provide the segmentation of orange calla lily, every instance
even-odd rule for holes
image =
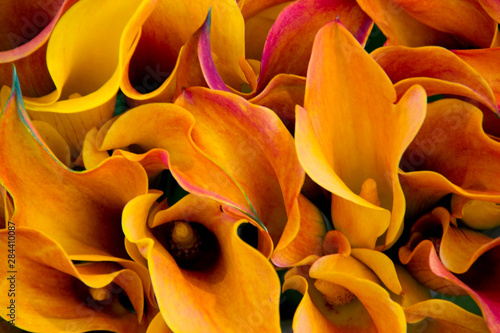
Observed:
[[[279,15],[269,32],[263,51],[259,75],[257,85],[248,96],[252,97],[263,90],[276,75],[283,73],[305,76],[312,46],[316,32],[326,23],[338,17],[343,21],[351,32],[362,43],[366,42],[372,23],[371,19],[363,12],[354,1],[322,1],[300,0],[284,8]],[[210,88],[240,93],[226,86],[224,78],[217,72],[215,67],[211,65],[213,62],[211,52],[211,37],[209,26],[206,27],[207,32],[200,36],[200,46],[199,55],[201,67]],[[248,70],[247,77],[252,75],[253,71]]]
[[[480,47],[484,48],[489,47],[492,42],[495,33],[496,23],[484,9],[480,2],[463,0],[454,1],[450,0],[442,1],[380,0],[356,0],[359,5],[373,20],[387,38],[387,45],[400,45],[414,47],[432,45],[442,46],[451,49]]]
[[[238,226],[246,221],[233,218],[222,211],[219,202],[189,194],[168,209],[159,211],[152,217],[148,217],[151,206],[162,193],[152,193],[134,198],[123,211],[124,229],[128,240],[136,245],[143,257],[147,260],[155,292],[158,296],[159,307],[166,324],[174,331],[186,331],[225,332],[235,330],[257,329],[261,332],[275,332],[279,330],[279,281],[272,266],[263,255],[241,240],[237,235]]]
[[[184,62],[189,61],[196,53],[187,52],[187,44],[189,39],[202,24],[210,10],[212,19],[213,51],[217,58],[215,65],[220,73],[229,84],[239,88],[241,83],[245,82],[245,76],[240,68],[239,59],[244,57],[244,24],[242,15],[235,1],[228,0],[216,1],[207,0],[197,1],[195,6],[189,1],[156,0],[153,11],[143,25],[138,43],[128,63],[126,75],[122,78],[121,89],[134,105],[140,104],[144,101],[153,101],[172,102],[175,93],[177,76],[182,74],[178,73]],[[231,29],[225,28],[231,25]]]
[[[375,248],[375,246],[387,247],[394,243],[402,232],[405,201],[398,177],[398,165],[404,151],[417,132],[424,119],[426,110],[426,95],[421,86],[413,86],[395,106],[396,94],[392,84],[384,72],[347,30],[338,22],[333,22],[321,29],[316,38],[308,71],[304,108],[298,107],[295,135],[299,160],[309,176],[318,184],[332,193],[332,217],[335,228],[345,234],[353,247]]]
[[[13,72],[12,63],[16,66],[19,79],[22,85],[25,96],[34,97],[41,97],[54,91],[55,87],[46,65],[46,56],[47,42],[56,24],[64,12],[78,0],[59,0],[50,2],[34,1],[16,1],[15,6],[8,3],[2,3],[0,13],[0,34],[2,38],[0,42],[0,88],[5,85],[10,86]]]
[[[428,287],[438,292],[451,295],[459,295],[468,294],[474,299],[481,309],[488,328],[494,332],[500,330],[499,303],[500,290],[496,282],[500,273],[500,238],[492,239],[484,235],[469,229],[457,227],[455,220],[446,209],[439,207],[420,218],[412,228],[412,235],[408,244],[399,250],[399,256],[402,263],[406,265],[414,277]],[[484,274],[485,270],[489,270],[488,274]]]
[[[113,116],[116,97],[124,71],[125,63],[130,56],[129,51],[137,42],[137,36],[142,25],[150,13],[152,4],[148,1],[134,0],[120,1],[118,9],[114,1],[78,1],[61,17],[52,32],[47,46],[46,59],[48,71],[56,89],[49,94],[39,97],[24,97],[25,105],[31,117],[47,122],[55,128],[71,146],[73,159],[79,155],[82,143],[87,131],[93,127],[98,127],[105,121]],[[9,89],[4,88],[1,99],[3,105],[9,95]],[[96,45],[100,46],[97,53],[89,54],[88,50],[96,49]]]
[[[121,212],[126,203],[135,196],[147,193],[148,183],[146,173],[139,163],[129,161],[122,157],[112,157],[95,169],[85,172],[75,172],[62,165],[42,140],[28,118],[21,99],[18,82],[14,80],[14,90],[0,118],[0,181],[12,197],[15,210],[10,220],[20,226],[28,226],[51,235],[54,240],[61,244],[68,255],[86,255],[109,256],[128,259],[123,243],[124,238],[121,228]]]
[[[370,54],[384,70],[394,84],[399,98],[414,84],[419,84],[425,88],[428,96],[441,94],[462,96],[469,99],[473,99],[485,105],[498,116],[498,107],[494,92],[487,79],[472,66],[451,51],[438,47],[431,46],[427,47],[413,48],[398,46],[389,46],[376,49]]]
[[[356,259],[351,249],[347,238],[338,231],[331,231],[325,236],[324,249],[324,256],[305,266],[292,268],[285,276],[284,290],[295,289],[303,294],[303,298],[296,311],[293,322],[294,332],[362,332],[385,331],[403,332],[406,326],[403,308],[393,301],[389,293],[382,286],[377,274],[382,273],[386,275],[381,277],[391,285],[396,288],[395,293],[401,293],[401,288],[392,262],[387,257],[387,262],[379,262],[375,260],[364,261],[363,255],[359,253],[355,255],[361,257],[363,261]],[[375,256],[384,255],[374,250],[367,250]],[[371,264],[375,271],[366,266],[367,262]]]
[[[408,216],[417,216],[435,205],[442,198],[450,192],[465,198],[500,203],[500,194],[497,173],[500,161],[500,143],[487,136],[482,127],[483,112],[471,104],[455,99],[443,99],[429,104],[426,119],[421,129],[406,151],[401,162],[401,166],[404,172],[400,173],[401,181],[404,186],[408,204]],[[455,210],[460,211],[459,205]]]
[[[2,311],[1,316],[6,320],[25,330],[40,332],[80,332],[92,330],[106,330],[118,332],[145,332],[148,322],[144,312],[145,299],[143,285],[144,280],[133,270],[125,268],[114,262],[89,262],[78,265],[74,264],[59,244],[45,234],[34,229],[9,224],[15,231],[15,271],[9,270],[5,264],[0,269],[1,280],[0,285],[3,290],[12,290],[11,294],[4,292],[0,297],[2,308],[12,307],[8,312]],[[0,245],[7,250],[9,229],[0,230]],[[131,308],[127,306],[125,302],[130,302]]]
[[[304,173],[297,160],[292,137],[285,127],[271,110],[250,104],[246,100],[228,93],[199,88],[189,88],[176,100],[176,104],[154,104],[144,105],[131,110],[102,127],[99,134],[101,151],[127,147],[134,144],[144,151],[151,150],[148,158],[141,160],[150,165],[164,164],[183,188],[189,192],[210,197],[239,211],[268,230],[276,248],[275,255],[282,257],[274,263],[285,266],[291,264],[286,253],[293,253],[286,250],[301,229],[310,235],[307,247],[302,241],[293,257],[300,259],[319,251],[321,247],[320,237],[326,232],[320,211],[304,198],[299,199]],[[261,231],[259,249],[271,249],[269,234]],[[154,138],[146,133],[158,133]],[[159,151],[153,148],[165,149],[163,153]],[[157,159],[157,164],[151,161]]]

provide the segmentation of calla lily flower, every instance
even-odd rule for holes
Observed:
[[[162,193],[151,193],[133,199],[125,208],[123,216],[124,230],[128,240],[136,245],[143,257],[147,260],[155,293],[158,297],[158,303],[162,316],[169,328],[174,331],[203,332],[226,332],[234,330],[242,330],[255,329],[261,332],[275,332],[279,330],[279,280],[272,266],[263,255],[241,240],[237,235],[238,226],[246,221],[236,219],[224,213],[218,201],[189,194],[168,209],[157,211],[154,216],[148,216],[149,210]]]
[[[113,157],[108,159],[98,167],[86,172],[73,172],[61,163],[43,141],[28,118],[22,102],[18,84],[15,79],[13,92],[0,118],[0,181],[11,196],[15,210],[10,220],[18,226],[31,227],[50,235],[70,255],[92,255],[127,259],[121,227],[121,212],[127,202],[138,195],[148,193],[148,180],[144,170],[139,163],[133,162],[121,157]]]
[[[196,53],[188,52],[186,45],[190,38],[203,23],[210,10],[212,20],[213,50],[216,57],[215,65],[220,73],[229,84],[239,88],[241,83],[245,82],[245,77],[239,63],[240,58],[244,58],[245,53],[244,44],[244,24],[242,15],[235,1],[229,0],[214,1],[208,0],[197,1],[195,6],[188,1],[157,0],[154,4],[154,9],[142,27],[140,38],[127,66],[127,70],[121,84],[121,89],[130,100],[131,104],[136,105],[146,101],[161,102],[172,102],[176,88],[178,75],[193,75],[193,73],[178,73],[184,62],[189,62],[191,57],[196,57]],[[231,48],[226,47],[231,44]]]
[[[6,3],[2,4],[0,14],[0,29],[2,37],[0,44],[0,88],[5,85],[10,86],[13,72],[12,63],[16,66],[19,79],[22,85],[25,96],[34,97],[41,97],[54,91],[55,87],[46,65],[46,56],[47,42],[56,24],[64,12],[78,0],[62,0],[46,2],[38,1],[22,1],[16,1],[15,5]]]
[[[455,99],[442,99],[429,104],[426,120],[416,137],[406,151],[401,162],[401,167],[405,172],[400,173],[401,181],[404,186],[408,204],[408,217],[417,216],[433,207],[438,201],[446,195],[452,193],[464,198],[496,203],[500,203],[500,194],[497,171],[500,167],[500,143],[487,136],[482,128],[483,112],[469,103]],[[459,214],[462,209],[458,201],[453,212]]]
[[[426,95],[421,86],[415,86],[408,90],[395,106],[396,94],[392,84],[384,72],[347,30],[338,21],[321,28],[316,38],[308,71],[304,108],[298,106],[295,136],[299,160],[309,176],[318,184],[332,193],[332,216],[334,227],[347,237],[352,246],[372,249],[376,246],[387,247],[393,244],[402,232],[405,201],[398,177],[398,165],[404,151],[416,134],[425,117],[426,107]]]
[[[130,49],[137,44],[137,36],[142,25],[152,10],[150,1],[128,0],[120,2],[118,9],[114,1],[80,1],[74,4],[59,20],[52,32],[47,46],[46,59],[47,67],[56,89],[49,94],[39,97],[24,97],[26,108],[33,119],[45,121],[55,127],[71,147],[74,160],[79,154],[86,132],[93,127],[98,127],[113,116],[116,97],[125,68],[125,63],[130,56]],[[9,94],[9,89],[3,88],[1,100],[3,106]],[[97,53],[89,53],[88,50],[96,49],[96,45],[100,46]]]
[[[500,330],[500,305],[498,301],[500,294],[500,289],[497,282],[500,271],[500,238],[492,239],[480,233],[469,229],[458,227],[456,221],[445,208],[437,207],[432,212],[425,215],[418,220],[412,228],[412,234],[408,244],[399,250],[399,256],[402,263],[406,265],[414,277],[428,287],[438,292],[454,296],[467,294],[471,296],[480,307],[487,325],[492,332]]]
[[[322,215],[319,210],[300,194],[304,173],[298,162],[292,137],[276,115],[271,110],[250,104],[244,99],[229,93],[213,91],[201,88],[189,88],[176,100],[176,104],[150,104],[137,107],[102,126],[98,135],[98,150],[103,151],[135,145],[147,155],[136,160],[157,170],[157,166],[163,164],[186,191],[203,196],[207,196],[233,208],[235,212],[250,219],[262,229],[259,238],[259,248],[266,256],[270,255],[274,244],[275,265],[286,266],[296,263],[313,253],[320,253],[321,239],[326,231]],[[299,242],[293,243],[299,232],[306,234]],[[146,133],[157,133],[153,137]],[[132,158],[129,153],[124,156]]]
[[[491,1],[470,1],[466,0],[426,1],[396,0],[356,0],[359,5],[373,20],[387,38],[387,45],[400,45],[414,47],[433,45],[442,46],[449,49],[474,48],[486,48],[490,46],[493,40],[497,24],[487,12],[492,12],[490,8],[485,11],[483,4]]]
[[[428,96],[437,95],[454,95],[480,102],[498,116],[498,107],[495,92],[490,85],[491,81],[482,76],[484,71],[479,71],[451,51],[435,46],[412,48],[401,46],[388,46],[377,49],[370,54],[384,70],[394,84],[399,98],[414,84],[419,84],[425,88]],[[484,64],[493,63],[493,61],[488,61]]]
[[[8,271],[6,263],[0,269],[0,274],[3,278],[0,283],[3,290],[9,290],[11,283],[15,284],[14,292],[16,296],[9,297],[7,291],[0,296],[0,303],[4,309],[11,305],[14,298],[15,314],[12,319],[3,310],[1,316],[8,321],[14,319],[15,325],[26,330],[40,332],[82,332],[92,330],[106,330],[118,332],[145,332],[148,322],[144,312],[144,304],[145,300],[143,284],[144,280],[133,270],[125,268],[114,262],[89,262],[79,265],[75,265],[59,244],[45,234],[31,228],[16,226],[16,249],[15,272]],[[3,248],[8,249],[8,229],[2,229],[0,233],[0,244]]]
[[[361,43],[365,43],[372,25],[371,19],[352,1],[322,1],[300,0],[288,6],[280,13],[268,34],[263,52],[257,85],[249,95],[250,98],[262,91],[276,75],[283,73],[301,76],[305,76],[314,38],[317,32],[323,25],[337,17],[345,21],[346,26]],[[212,63],[210,27],[207,20],[204,30],[207,32],[200,36],[199,55],[201,67],[209,87],[220,90],[239,92],[226,86],[224,78],[216,72]]]
[[[377,331],[384,332],[404,332],[406,325],[403,308],[391,299],[391,295],[382,285],[379,277],[393,289],[393,293],[400,294],[402,290],[392,261],[380,252],[373,250],[362,251],[355,255],[352,251],[366,249],[352,249],[346,237],[338,231],[331,231],[326,235],[323,247],[325,255],[306,266],[295,267],[286,273],[283,290],[295,289],[303,294],[303,298],[296,311],[293,322],[294,332],[369,332]],[[372,265],[371,269],[366,263]]]

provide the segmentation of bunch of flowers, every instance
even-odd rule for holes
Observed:
[[[493,0],[412,1],[408,0],[62,0],[18,0],[0,4],[0,252],[0,315],[4,332],[182,332],[500,332],[500,29],[500,2]]]

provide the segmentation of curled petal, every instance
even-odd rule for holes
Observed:
[[[127,237],[139,246],[141,253],[147,257],[154,288],[157,295],[168,295],[168,298],[159,298],[160,311],[168,326],[174,331],[180,330],[195,331],[227,331],[235,328],[246,329],[253,326],[264,332],[273,332],[279,329],[278,305],[279,293],[279,283],[274,270],[265,257],[240,239],[237,235],[237,228],[244,220],[238,221],[221,212],[220,205],[216,201],[191,195],[186,196],[169,209],[158,212],[151,227],[155,230],[173,221],[188,221],[200,223],[216,236],[220,250],[217,259],[209,270],[189,270],[180,268],[172,256],[156,238],[162,234],[154,234],[147,226],[146,221],[149,204],[155,200],[155,194],[135,198],[129,203],[130,207],[124,214]],[[226,312],[230,307],[233,315],[228,316]]]
[[[398,46],[380,48],[371,53],[372,56],[387,74],[395,85],[399,97],[410,87],[414,84],[419,84],[427,90],[427,95],[444,94],[458,95],[471,98],[481,102],[486,105],[493,111],[498,113],[498,109],[494,94],[487,81],[477,70],[452,52],[440,47],[430,47],[413,48]]]
[[[19,79],[22,85],[25,96],[34,97],[39,97],[50,93],[55,89],[54,84],[47,68],[46,59],[47,42],[56,24],[64,12],[78,0],[58,0],[47,2],[18,1],[15,6],[4,4],[0,14],[0,30],[3,37],[0,46],[0,86],[9,85],[13,74],[12,64],[16,66]],[[37,75],[32,74],[34,69]]]
[[[459,0],[429,1],[396,0],[392,1],[399,6],[407,13],[417,20],[436,30],[451,34],[458,39],[462,39],[465,45],[473,45],[481,47],[489,47],[495,30],[496,24],[492,18],[485,12],[480,4],[476,1]]]
[[[360,43],[365,43],[372,24],[371,20],[359,7],[356,2],[340,0],[335,1],[325,0],[318,1],[300,0],[288,6],[281,12],[269,33],[263,51],[261,68],[257,90],[262,90],[276,74],[286,73],[305,76],[315,35],[322,26],[338,18]]]
[[[332,23],[321,29],[317,36],[309,68],[306,87],[305,108],[297,107],[296,144],[299,158],[308,175],[317,183],[334,194],[332,201],[332,215],[335,228],[345,234],[353,247],[374,248],[378,238],[387,231],[382,245],[390,246],[402,232],[402,221],[405,209],[405,202],[397,175],[399,162],[402,154],[417,132],[425,117],[426,102],[425,93],[421,87],[415,86],[395,105],[396,95],[392,84],[383,71],[355,40],[349,32],[338,23]],[[360,195],[362,184],[372,178],[372,190],[380,199],[380,206],[368,201]],[[367,219],[374,220],[367,224]]]
[[[16,226],[16,272],[14,277],[16,290],[22,292],[16,299],[16,325],[30,331],[47,332],[79,332],[93,330],[107,330],[125,332],[144,332],[147,324],[143,315],[144,296],[141,280],[135,272],[122,268],[115,263],[91,263],[75,267],[60,245],[42,233],[30,228]],[[129,313],[118,301],[119,296],[124,290],[127,294],[137,314]],[[0,244],[7,249],[7,229],[0,232]],[[11,303],[9,298],[5,292],[0,299],[3,308]],[[1,272],[2,276],[12,277],[13,272],[7,273],[5,264]],[[1,283],[3,289],[8,288],[9,280],[4,278]],[[34,276],[41,277],[34,280]]]
[[[496,170],[500,167],[500,144],[486,135],[482,128],[483,113],[471,104],[456,99],[444,99],[429,104],[426,120],[416,137],[406,151],[401,162],[401,168],[409,173],[401,173],[401,181],[404,185],[408,204],[409,216],[413,216],[424,209],[428,209],[447,193],[454,193],[467,198],[496,202],[500,202],[500,194]]]
[[[448,301],[437,299],[432,299],[417,303],[405,309],[406,318],[408,323],[422,330],[437,332],[449,332],[449,331],[465,333],[484,332],[490,332],[482,317],[475,315]]]
[[[93,170],[81,173],[69,170],[57,160],[46,146],[27,117],[17,88],[13,93],[0,119],[0,180],[12,197],[15,210],[11,220],[20,226],[30,226],[51,235],[54,240],[60,243],[69,255],[80,254],[98,254],[119,257],[126,256],[123,244],[123,234],[121,230],[121,210],[130,199],[140,194],[146,193],[148,184],[145,172],[138,163],[131,162],[121,157],[111,158]]]

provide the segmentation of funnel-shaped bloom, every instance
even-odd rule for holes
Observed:
[[[282,258],[276,264],[289,265],[320,249],[325,229],[322,216],[318,209],[307,200],[299,196],[304,177],[304,173],[298,162],[292,137],[278,117],[269,109],[253,105],[233,94],[200,88],[189,88],[184,91],[174,104],[153,104],[143,105],[129,111],[103,126],[98,136],[100,151],[125,148],[133,144],[149,156],[141,159],[143,164],[156,165],[161,163],[169,169],[179,184],[188,192],[210,197],[235,209],[269,231],[260,233],[259,249],[269,256],[273,245],[269,243],[269,234],[276,248],[276,255],[290,245],[301,228],[306,235],[294,251],[289,253],[296,259],[283,259],[289,255],[281,253]]]
[[[73,159],[77,157],[87,131],[93,127],[98,127],[113,115],[116,97],[125,68],[125,63],[130,56],[130,50],[137,42],[137,36],[142,25],[152,10],[150,1],[132,0],[120,1],[117,5],[116,1],[96,1],[89,0],[77,2],[61,16],[49,39],[46,52],[46,60],[48,71],[55,85],[55,90],[41,97],[25,98],[26,108],[32,118],[45,121],[55,127],[72,148]],[[10,92],[4,88],[1,99],[3,105]]]
[[[406,265],[414,277],[422,283],[435,291],[450,295],[460,295],[469,294],[480,307],[487,324],[491,331],[496,333],[500,328],[500,288],[497,282],[500,274],[500,238],[492,239],[482,234],[466,228],[457,227],[456,221],[445,208],[438,207],[418,220],[412,228],[412,235],[407,245],[399,249],[399,256],[402,263]]]
[[[191,76],[195,73],[191,71],[182,71],[183,66],[197,56],[196,52],[190,52],[188,45],[190,38],[203,23],[208,14],[211,19],[211,25],[213,37],[213,51],[216,59],[215,65],[221,76],[231,85],[239,89],[241,83],[245,82],[245,77],[239,63],[240,58],[244,58],[245,54],[244,43],[244,25],[243,18],[236,2],[232,0],[222,0],[218,1],[204,0],[197,1],[195,6],[191,1],[183,0],[157,0],[151,14],[143,24],[140,37],[130,59],[127,63],[127,70],[121,83],[121,89],[130,100],[132,104],[139,104],[143,101],[172,102],[175,91],[183,75]],[[199,66],[196,62],[190,66]]]
[[[5,309],[14,304],[14,311],[2,311],[1,316],[7,321],[12,320],[15,325],[25,330],[37,332],[79,332],[101,330],[129,333],[145,332],[148,322],[144,312],[145,297],[144,282],[149,283],[149,279],[144,279],[132,269],[125,268],[115,262],[89,262],[74,264],[60,245],[44,233],[9,222],[8,228],[0,231],[0,244],[5,250],[12,242],[8,239],[14,229],[15,239],[15,259],[9,269],[6,262],[0,269],[1,280],[0,287],[6,291],[11,289],[11,293],[4,292],[0,297],[1,307]]]
[[[114,157],[92,170],[80,173],[72,171],[61,164],[39,136],[28,118],[21,99],[18,84],[15,80],[13,93],[0,118],[0,181],[12,197],[15,210],[10,220],[18,226],[28,226],[51,235],[53,239],[59,243],[69,255],[92,255],[111,256],[119,258],[128,258],[123,244],[124,238],[121,228],[121,212],[126,203],[135,196],[146,193],[148,184],[147,176],[140,164],[129,161],[122,157]]]
[[[426,91],[428,96],[437,95],[455,95],[474,100],[483,104],[493,111],[492,113],[498,114],[498,106],[495,97],[495,91],[490,84],[491,80],[487,79],[494,75],[484,76],[488,71],[477,69],[452,52],[443,48],[434,46],[415,48],[400,46],[387,46],[375,50],[370,54],[384,70],[394,84],[399,98],[413,85],[420,84]],[[487,69],[496,71],[490,66],[494,66],[493,53],[488,59],[481,57]]]
[[[123,217],[124,229],[128,241],[135,244],[148,263],[154,290],[158,298],[158,304],[162,315],[166,323],[173,331],[198,332],[224,332],[255,329],[261,332],[279,332],[279,281],[273,268],[266,257],[239,238],[237,232],[238,226],[247,221],[233,218],[222,211],[220,203],[208,198],[204,198],[189,194],[168,209],[157,211],[153,216],[149,216],[150,209],[161,193],[153,193],[134,198],[125,208]]]
[[[419,86],[413,86],[395,106],[396,93],[390,80],[379,66],[363,49],[350,33],[337,21],[321,29],[316,38],[308,71],[304,109],[297,106],[297,118],[295,134],[299,159],[309,176],[317,183],[332,193],[332,217],[335,228],[345,234],[353,247],[373,248],[377,245],[388,246],[394,243],[402,232],[405,201],[398,177],[398,167],[402,154],[417,132],[425,117],[426,105],[425,91]]]
[[[293,322],[294,332],[393,332],[403,332],[406,325],[403,308],[391,299],[391,295],[383,286],[381,279],[391,289],[394,294],[400,294],[402,290],[392,261],[383,254],[375,250],[366,250],[356,253],[352,252],[360,249],[351,249],[347,238],[338,231],[330,231],[326,236],[324,244],[324,256],[307,266],[296,267],[286,273],[283,289],[296,289],[304,295],[296,311]]]
[[[414,47],[432,45],[442,46],[450,49],[465,48],[489,47],[493,40],[497,23],[488,13],[493,11],[482,7],[482,1],[456,0],[432,1],[392,0],[357,0],[359,5],[373,20],[387,38],[387,45],[400,45]]]
[[[37,1],[21,0],[14,3],[2,2],[0,13],[0,63],[0,88],[5,85],[10,86],[13,72],[12,63],[16,66],[19,79],[22,85],[25,96],[38,97],[54,92],[55,87],[47,68],[46,59],[47,42],[61,15],[78,0]]]
[[[408,204],[408,216],[417,216],[432,207],[445,195],[452,193],[464,198],[487,201],[496,203],[500,203],[500,187],[498,173],[500,166],[500,143],[488,136],[482,128],[483,112],[471,104],[455,99],[443,99],[429,104],[427,116],[421,129],[414,140],[406,151],[401,162],[401,168],[408,173],[401,173],[401,181],[404,186]],[[461,210],[460,205],[456,209]]]

